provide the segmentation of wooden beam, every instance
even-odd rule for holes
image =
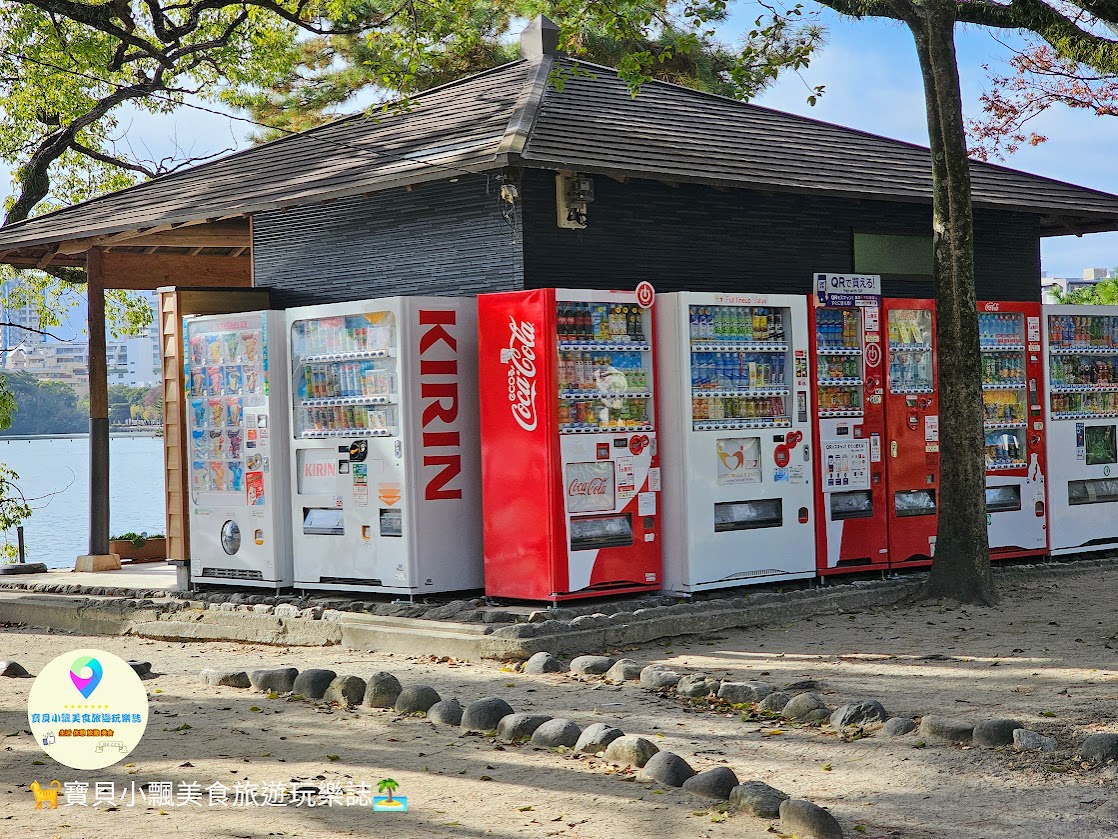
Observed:
[[[247,257],[231,257],[207,255],[192,256],[181,254],[145,254],[112,252],[103,254],[104,271],[111,288],[138,290],[152,290],[165,286],[194,287],[251,287],[251,260]]]
[[[607,178],[608,177],[622,184],[627,184],[628,178],[624,176],[612,174],[607,174]]]
[[[86,274],[87,278],[87,321],[89,400],[89,555],[102,556],[109,554],[109,419],[105,309],[106,272],[101,251],[94,247],[87,254]]]
[[[36,265],[37,269],[42,270],[48,267],[53,260],[58,250],[58,246],[50,247]]]

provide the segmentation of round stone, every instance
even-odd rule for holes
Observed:
[[[701,675],[686,675],[681,678],[676,686],[676,692],[681,695],[692,698],[701,698],[707,696],[718,687],[718,682]]]
[[[737,776],[729,767],[719,766],[698,773],[686,780],[683,784],[683,789],[701,796],[718,801],[728,801],[731,792],[739,783]]]
[[[366,693],[367,687],[364,680],[354,675],[343,675],[335,678],[331,681],[323,695],[324,701],[345,706],[353,706],[361,703]]]
[[[313,668],[301,671],[293,683],[293,692],[314,700],[322,699],[337,675],[334,671],[326,669],[317,669]]]
[[[300,672],[295,667],[288,668],[278,668],[255,670],[250,675],[250,680],[252,687],[259,691],[282,693],[288,693],[292,692],[295,680]]]
[[[616,682],[630,681],[639,680],[642,669],[641,665],[633,659],[624,658],[616,661],[613,665],[604,675],[605,681]]]
[[[1118,759],[1118,734],[1106,733],[1101,733],[1088,736],[1081,745],[1079,749],[1079,755],[1083,760],[1096,765],[1103,765]]]
[[[805,692],[793,697],[785,706],[782,711],[783,717],[787,719],[803,719],[812,711],[825,708],[825,703],[815,693]]]
[[[461,704],[456,698],[438,701],[427,710],[427,719],[434,723],[455,726],[460,725],[462,719],[463,711]]]
[[[768,684],[758,681],[733,682],[724,681],[719,688],[718,697],[732,704],[748,704],[761,701],[772,693],[772,689]]]
[[[603,753],[610,743],[624,735],[623,731],[603,723],[593,723],[582,732],[574,747],[575,751],[582,753],[597,754]]]
[[[782,802],[779,809],[779,816],[782,828],[786,829],[798,836],[813,839],[843,839],[842,829],[835,817],[826,810],[813,803],[802,800],[789,799]]]
[[[404,714],[426,713],[429,708],[441,700],[437,691],[432,687],[424,685],[411,685],[404,688],[398,696],[394,707],[397,712]]]
[[[201,670],[201,678],[204,683],[211,686],[223,686],[246,689],[252,685],[248,673],[242,670],[212,669]]]
[[[577,657],[571,661],[570,668],[571,672],[580,675],[604,675],[615,663],[614,659],[605,656],[587,655]]]
[[[510,742],[517,742],[531,737],[538,728],[551,719],[545,715],[522,713],[515,713],[504,716],[497,725],[497,738]]]
[[[884,723],[880,732],[882,736],[891,737],[903,736],[912,732],[918,727],[912,719],[897,717],[892,717]]]
[[[0,676],[11,677],[23,677],[29,675],[27,670],[17,662],[9,660],[0,661]]]
[[[393,674],[383,671],[378,671],[367,682],[366,691],[362,704],[366,707],[393,708],[402,689],[401,683]]]
[[[763,698],[758,704],[758,711],[774,713],[781,713],[791,698],[789,694],[781,691],[776,691]]]
[[[149,661],[135,660],[130,660],[126,663],[133,669],[136,674],[142,678],[150,674],[152,669],[152,665]],[[2,668],[0,668],[0,672],[2,672]]]
[[[832,713],[829,718],[830,725],[834,728],[840,728],[850,725],[861,725],[886,721],[889,717],[884,707],[875,700],[864,700],[859,702],[841,706]]]
[[[577,743],[582,733],[582,729],[572,721],[565,719],[553,719],[544,723],[532,733],[531,741],[533,745],[546,748],[566,747],[571,749]]]
[[[920,734],[924,736],[959,743],[967,743],[971,741],[974,727],[972,723],[954,718],[931,715],[927,715],[922,718],[920,726]]]
[[[762,782],[756,781],[749,781],[734,787],[731,791],[729,800],[732,807],[736,809],[759,818],[770,819],[778,818],[781,803],[790,798],[787,794]]]
[[[1013,734],[1014,730],[1024,729],[1024,725],[1020,721],[1011,719],[994,719],[983,721],[974,726],[972,737],[973,744],[977,746],[992,747],[1001,747],[1013,745]]]
[[[1045,736],[1033,731],[1025,729],[1016,729],[1013,733],[1013,745],[1019,751],[1032,751],[1051,752],[1056,750],[1058,744],[1055,738]]]
[[[513,713],[512,707],[503,699],[496,697],[489,697],[472,702],[465,707],[460,725],[465,731],[490,732],[496,730],[501,719]]]
[[[832,712],[827,707],[810,710],[800,719],[806,723],[818,726],[822,725],[830,720]]]
[[[694,769],[680,756],[671,752],[659,751],[647,761],[638,774],[638,779],[651,780],[673,787],[681,787],[690,778],[696,774]]]
[[[681,680],[681,675],[672,671],[664,669],[658,665],[651,665],[642,669],[639,679],[642,688],[654,690],[674,687]]]
[[[644,766],[659,750],[657,746],[648,739],[633,735],[625,735],[610,742],[604,753],[604,759],[612,763],[640,768]]]
[[[530,657],[525,663],[523,668],[523,672],[529,674],[539,674],[561,672],[565,669],[562,664],[555,656],[547,652],[539,652]]]

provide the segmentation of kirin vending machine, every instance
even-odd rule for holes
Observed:
[[[890,505],[885,457],[885,379],[887,374],[885,328],[882,318],[879,275],[864,276],[821,274],[816,277],[817,289],[810,306],[810,328],[813,338],[811,360],[814,399],[812,411],[819,452],[815,462],[816,504],[817,570],[821,575],[889,568],[890,561],[888,536]]]
[[[293,584],[289,502],[287,392],[285,371],[284,313],[277,310],[224,315],[187,317],[184,321],[185,392],[188,405],[190,468],[190,575],[192,583],[258,586],[279,589]]]
[[[478,299],[486,594],[497,597],[549,601],[660,589],[661,585],[660,476],[654,391],[652,288],[644,283],[640,292],[544,289],[481,295]]]
[[[1098,550],[1118,545],[1118,317],[1111,306],[1048,305],[1042,307],[1044,343],[1049,366],[1046,389],[1047,449],[1049,456],[1049,545],[1052,555]]]
[[[886,466],[889,565],[891,569],[929,565],[935,549],[939,479],[939,414],[935,346],[935,316],[933,300],[884,298],[882,310],[887,338],[887,351],[885,355],[885,450],[882,456]]]
[[[657,354],[661,421],[660,454],[664,477],[662,499],[665,519],[664,589],[684,593],[748,584],[812,577],[815,573],[815,539],[811,520],[813,436],[808,410],[808,354],[806,301],[801,296],[677,293],[657,297]]]
[[[405,595],[476,589],[483,585],[476,373],[476,310],[473,298],[398,297],[288,309],[292,386],[291,471],[295,586],[308,589],[369,591]]]
[[[1043,554],[1047,551],[1046,497],[1045,492],[1046,451],[1041,396],[1044,368],[1041,340],[1040,304],[1024,302],[980,302],[978,306],[983,385],[987,519],[991,559]]]

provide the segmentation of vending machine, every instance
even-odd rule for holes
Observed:
[[[886,367],[880,294],[851,294],[840,300],[816,294],[810,307],[810,330],[813,337],[811,363],[813,402],[811,411],[820,454],[815,461],[817,569],[821,575],[889,568],[890,561],[888,532],[890,511],[885,455],[885,387]]]
[[[1053,556],[1118,546],[1118,398],[1118,316],[1112,306],[1047,305],[1042,307],[1044,342],[1049,368],[1046,386],[1047,451],[1049,455],[1049,546]]]
[[[886,467],[889,565],[891,569],[929,565],[935,549],[939,479],[939,413],[935,345],[935,316],[933,300],[884,298],[883,306],[887,339],[885,389],[885,450],[883,457]]]
[[[187,398],[190,441],[190,576],[193,584],[247,585],[279,589],[293,584],[289,502],[287,393],[283,311],[264,311],[184,318],[185,393]]]
[[[664,547],[664,589],[684,593],[749,584],[813,577],[815,573],[815,544],[812,517],[814,443],[808,407],[807,301],[801,296],[677,293],[657,297],[657,352],[661,425],[660,454],[663,471]]]
[[[486,594],[497,597],[549,601],[661,589],[661,487],[654,392],[652,296],[632,292],[544,289],[482,295],[478,299]]]
[[[991,559],[997,559],[1044,554],[1047,550],[1047,531],[1045,486],[1046,452],[1041,396],[1044,368],[1041,340],[1040,304],[1024,302],[980,302],[978,306],[981,354],[984,415],[987,521]]]
[[[473,298],[396,297],[288,310],[292,387],[291,474],[295,584],[297,588],[381,592],[408,596],[481,588],[483,580],[476,374],[476,310]]]

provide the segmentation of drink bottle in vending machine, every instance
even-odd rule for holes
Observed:
[[[991,558],[998,559],[1046,553],[1047,536],[1045,474],[1047,469],[1041,396],[1044,368],[1041,340],[1040,305],[1036,303],[991,301],[978,303],[984,413],[987,520]]]
[[[883,309],[886,350],[884,361],[885,441],[884,459],[887,493],[889,568],[929,565],[935,549],[939,479],[939,413],[935,347],[935,313],[933,300],[884,298]]]
[[[1048,305],[1041,307],[1045,354],[1049,366],[1045,389],[1046,441],[1049,458],[1048,504],[1050,553],[1057,555],[1102,549],[1118,545],[1118,317],[1111,306]]]
[[[292,404],[291,471],[295,586],[307,589],[371,591],[407,595],[475,589],[482,587],[481,525],[474,303],[470,298],[395,297],[287,310],[291,347]]]
[[[657,297],[657,355],[662,419],[660,453],[664,472],[665,588],[683,593],[814,576],[814,537],[811,519],[813,434],[807,411],[808,389],[807,317],[805,299],[796,296],[678,293]]]
[[[817,570],[821,576],[889,567],[889,500],[885,456],[885,328],[882,320],[880,295],[857,295],[831,304],[816,294],[810,307],[812,344],[811,365],[814,398],[812,412],[820,451],[816,463],[816,495]]]
[[[483,295],[478,297],[482,460],[486,594],[497,597],[552,601],[661,588],[660,501],[661,484],[655,407],[651,299],[633,292],[544,289]]]
[[[192,583],[260,586],[277,589],[293,584],[289,505],[287,393],[285,370],[284,313],[279,310],[184,318],[185,392],[189,433],[191,510],[189,520],[191,552],[190,565]]]

